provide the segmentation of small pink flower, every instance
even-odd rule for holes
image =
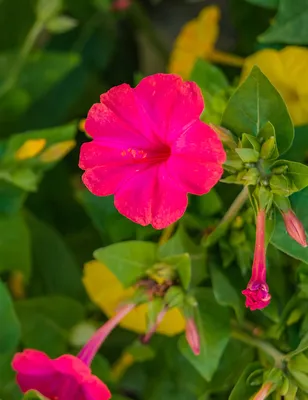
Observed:
[[[186,321],[186,339],[191,348],[191,349],[195,355],[199,355],[200,353],[200,338],[198,330],[195,322],[193,318],[189,317]]]
[[[50,359],[45,353],[35,350],[27,349],[22,352],[15,355],[12,362],[12,367],[17,373],[16,380],[23,394],[30,390],[36,390],[46,397],[51,400],[66,400],[70,399],[79,400],[110,400],[111,394],[106,385],[95,376],[91,374],[90,365],[94,357],[102,343],[108,335],[115,327],[135,306],[134,304],[129,304],[121,308],[118,313],[98,330],[80,352],[77,357],[67,354],[55,359]]]
[[[283,212],[282,213],[282,214],[286,228],[287,231],[289,235],[303,247],[307,247],[306,235],[305,230],[302,223],[291,209],[287,210],[289,211]]]
[[[222,166],[226,157],[222,144],[214,131],[199,119],[205,105],[200,90],[194,82],[185,82],[178,76],[170,74],[156,74],[143,79],[134,89],[125,83],[113,88],[101,96],[101,103],[93,105],[88,114],[85,125],[86,132],[93,137],[93,141],[81,146],[79,167],[85,171],[82,178],[85,185],[92,193],[98,196],[115,195],[115,208],[129,219],[144,226],[150,224],[157,229],[161,229],[181,218],[187,206],[187,193],[201,195],[207,193],[219,180],[223,172]]]
[[[263,384],[261,388],[252,398],[252,400],[265,400],[269,395],[272,388],[273,384],[272,382],[268,382],[264,384]]]
[[[127,9],[131,6],[132,2],[132,0],[114,0],[111,6],[111,9],[115,11],[122,11]]]
[[[246,289],[241,292],[246,296],[246,307],[250,308],[250,310],[262,309],[269,305],[271,297],[268,286],[266,282],[266,257],[265,240],[266,218],[266,214],[265,210],[258,210],[256,225],[256,237],[254,257],[252,269],[252,275]]]

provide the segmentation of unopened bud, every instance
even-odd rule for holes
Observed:
[[[275,167],[270,171],[274,174],[275,174],[279,175],[285,173],[288,169],[288,165],[280,165],[282,166]]]
[[[253,149],[249,148],[236,148],[235,150],[236,152],[244,163],[254,163],[258,161],[260,156],[259,152]]]
[[[273,175],[270,179],[270,186],[273,193],[284,196],[288,196],[292,193],[291,188],[290,182],[286,176],[278,175]]]
[[[272,136],[264,142],[261,148],[260,155],[261,158],[264,159],[270,159],[272,156],[275,150],[276,146],[276,140],[274,136]]]
[[[246,185],[256,185],[258,181],[259,177],[259,170],[256,168],[250,168],[245,174],[242,178]]]
[[[191,349],[195,355],[199,355],[200,353],[200,338],[196,324],[193,318],[192,317],[188,317],[186,321],[186,339]]]
[[[267,382],[265,383],[264,383],[259,391],[253,396],[251,400],[262,400],[266,399],[269,395],[272,388],[273,384],[272,382]]]
[[[286,212],[283,212],[282,214],[286,228],[287,231],[289,235],[303,247],[307,247],[306,235],[304,227],[300,220],[297,217],[294,212],[290,209]]]
[[[233,149],[235,149],[237,144],[236,143],[234,138],[231,132],[228,130],[220,126],[217,126],[213,124],[209,124],[210,126],[215,132],[219,138],[222,142],[224,144],[230,148]]]

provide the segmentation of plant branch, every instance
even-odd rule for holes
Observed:
[[[259,339],[253,337],[248,334],[236,329],[232,331],[232,337],[237,340],[241,341],[264,352],[273,358],[276,367],[279,368],[283,369],[285,355],[282,353],[269,343]]]
[[[244,187],[237,197],[235,199],[226,213],[220,222],[219,225],[226,224],[224,223],[230,222],[234,219],[247,200],[248,198],[248,188],[249,187],[245,186]]]

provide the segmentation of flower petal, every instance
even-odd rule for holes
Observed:
[[[145,78],[135,87],[135,92],[146,112],[152,120],[156,130],[160,137],[165,143],[169,144],[186,129],[186,127],[199,118],[204,108],[204,104],[201,92],[198,86],[193,82],[184,82],[180,76],[169,74],[156,74]]]
[[[212,162],[221,164],[225,162],[226,158],[226,155],[221,142],[214,130],[204,123],[198,120],[192,125],[180,136],[177,139],[173,144],[172,149],[172,155],[182,156],[189,160],[198,161],[202,163]]]
[[[179,219],[184,213],[187,206],[187,194],[171,179],[167,173],[166,166],[162,164],[153,166],[143,171],[139,171],[116,192],[115,197],[115,206],[119,212],[131,220],[144,226],[150,224],[157,229],[162,229]]]
[[[100,380],[96,377],[97,376],[92,375],[85,381],[82,387],[82,390],[84,394],[84,397],[79,400],[108,400],[111,398],[111,394],[107,386]]]
[[[131,146],[139,146],[142,148],[147,147],[151,142],[156,143],[156,137],[151,126],[150,122],[144,112],[136,98],[134,91],[128,84],[122,84],[111,89],[107,92],[101,95],[101,103],[92,106],[88,114],[85,125],[85,129],[88,134],[94,138],[98,138],[106,144],[111,143],[120,143],[124,142]]]
[[[41,375],[45,375],[54,371],[54,366],[53,368],[52,360],[44,353],[38,350],[26,349],[22,353],[18,353],[14,355],[12,362],[12,368],[19,373],[24,374]]]
[[[176,179],[185,191],[192,194],[201,195],[209,192],[213,186],[215,186],[223,174],[223,169],[221,165],[212,162],[206,163],[196,162],[192,159],[190,160],[180,156],[171,156],[167,163],[169,174]]]

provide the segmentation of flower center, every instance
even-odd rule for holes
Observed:
[[[129,148],[121,151],[121,156],[126,158],[133,159],[135,163],[136,162],[149,162],[158,163],[166,161],[170,157],[171,153],[171,151],[170,147],[164,144],[161,144],[160,146],[152,150],[146,150],[135,148]]]

